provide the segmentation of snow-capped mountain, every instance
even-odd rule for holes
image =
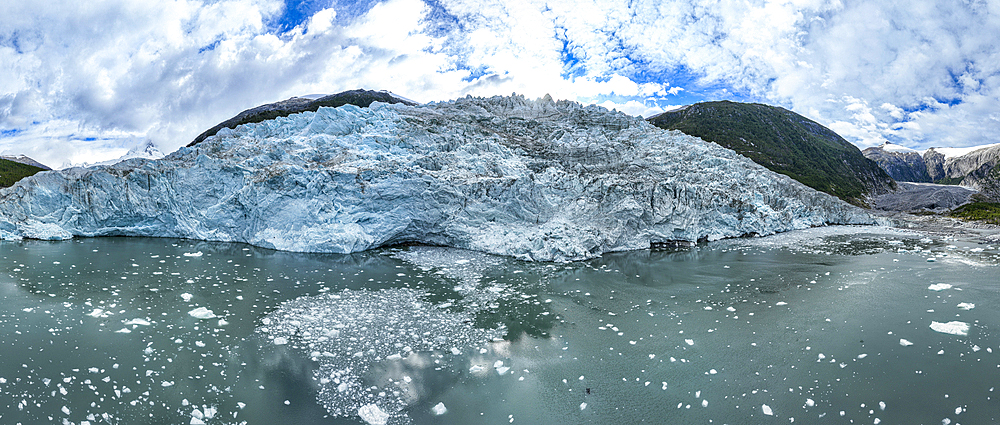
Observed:
[[[920,152],[890,144],[869,148],[863,151],[866,157],[875,161],[895,179],[901,181],[957,184],[978,190],[982,194],[989,198],[1000,200],[1000,144],[993,144],[961,148],[933,148]]]
[[[105,165],[110,165],[130,159],[140,158],[141,159],[159,159],[165,156],[152,141],[146,141],[146,143],[135,146],[122,156],[116,159],[99,162],[91,164],[89,162],[78,166],[91,167]]]
[[[280,250],[345,253],[408,242],[458,247],[532,260],[578,260],[613,251],[649,248],[651,244],[767,234],[827,224],[871,224],[877,221],[865,211],[768,170],[730,150],[681,133],[658,129],[640,118],[549,98],[533,101],[518,97],[471,98],[414,106],[376,102],[366,109],[349,104],[221,130],[194,146],[182,148],[160,160],[134,159],[107,166],[68,169],[36,175],[0,192],[0,237],[62,239],[78,236],[125,235],[176,237],[221,241],[237,241]]]

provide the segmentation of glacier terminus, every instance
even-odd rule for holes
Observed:
[[[596,257],[603,253],[752,235],[762,235],[829,224],[876,224],[880,220],[861,209],[763,168],[730,150],[678,132],[660,130],[638,117],[572,102],[515,97],[467,98],[416,106],[376,103],[365,109],[348,104],[223,130],[194,146],[185,147],[159,160],[136,158],[115,164],[40,173],[0,192],[0,239],[63,239],[100,236],[150,236],[238,242],[285,251],[347,253],[403,243],[449,246],[537,261],[569,261]]]

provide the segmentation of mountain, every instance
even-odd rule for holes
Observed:
[[[928,173],[928,168],[923,156],[920,152],[887,142],[881,146],[865,148],[862,153],[865,157],[877,163],[890,177],[899,182],[931,183],[933,181]]]
[[[110,165],[133,158],[154,159],[159,159],[165,156],[164,155],[153,142],[147,140],[145,144],[138,145],[129,150],[126,154],[116,159],[99,162],[91,164],[89,163],[85,163],[78,166],[91,167],[101,165]]]
[[[890,144],[864,149],[865,156],[875,161],[892,176],[900,181],[929,182],[944,184],[960,185],[978,190],[984,198],[995,201],[1000,200],[1000,144],[994,144],[962,148],[930,148],[922,153]]]
[[[867,206],[869,199],[873,196],[890,192],[896,188],[895,182],[875,163],[864,157],[858,148],[827,128],[798,114],[779,107],[723,101],[694,104],[648,118],[649,122],[660,128],[679,131],[729,148],[775,172],[787,175],[810,187],[831,194],[856,205]]]
[[[732,151],[677,132],[663,131],[636,117],[567,101],[554,102],[548,97],[535,101],[518,96],[460,99],[421,105],[374,103],[366,109],[349,104],[221,130],[195,146],[182,148],[160,160],[132,159],[112,165],[42,173],[0,193],[0,238],[64,239],[79,236],[153,236],[241,242],[286,251],[348,253],[405,242],[456,247],[530,260],[563,261],[590,258],[609,252],[750,235],[764,235],[828,224],[872,224],[880,221],[863,210],[766,169]]]
[[[0,187],[10,187],[23,178],[30,176],[42,171],[50,170],[51,169],[41,164],[26,156],[21,155],[19,156],[0,156]]]
[[[31,158],[25,155],[0,155],[0,159],[11,161],[23,164],[28,165],[45,170],[51,170],[51,168],[38,162]]]
[[[401,103],[412,106],[418,104],[411,100],[397,96],[387,91],[374,91],[357,89],[326,96],[314,95],[303,97],[293,97],[284,101],[264,105],[249,109],[242,112],[234,117],[219,124],[202,133],[186,146],[190,147],[196,145],[224,128],[234,128],[239,125],[260,122],[303,112],[314,112],[320,107],[337,107],[349,104],[361,107],[368,107],[371,103],[376,101],[386,103]]]

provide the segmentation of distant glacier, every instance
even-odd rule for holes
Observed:
[[[751,235],[762,235],[828,224],[874,224],[879,220],[861,209],[772,172],[727,149],[678,132],[662,131],[640,118],[568,101],[533,100],[515,97],[471,98],[417,106],[377,103],[368,108],[345,105],[222,130],[197,145],[181,149],[160,160],[132,159],[113,165],[42,172],[0,192],[0,239],[65,239],[81,236],[152,236],[240,242],[286,251],[348,253],[405,242],[449,246],[539,261],[585,260],[612,251],[643,249],[659,243],[685,243]]]

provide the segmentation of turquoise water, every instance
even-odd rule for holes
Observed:
[[[0,242],[0,423],[155,424],[527,423],[564,424],[587,423],[796,423],[973,424],[998,422],[1000,410],[995,387],[1000,385],[1000,315],[995,311],[1000,297],[998,247],[869,228],[840,227],[798,232],[767,238],[723,241],[682,250],[617,253],[577,264],[533,264],[455,249],[413,246],[348,255],[287,254],[243,245],[151,238],[106,238],[53,242]]]

